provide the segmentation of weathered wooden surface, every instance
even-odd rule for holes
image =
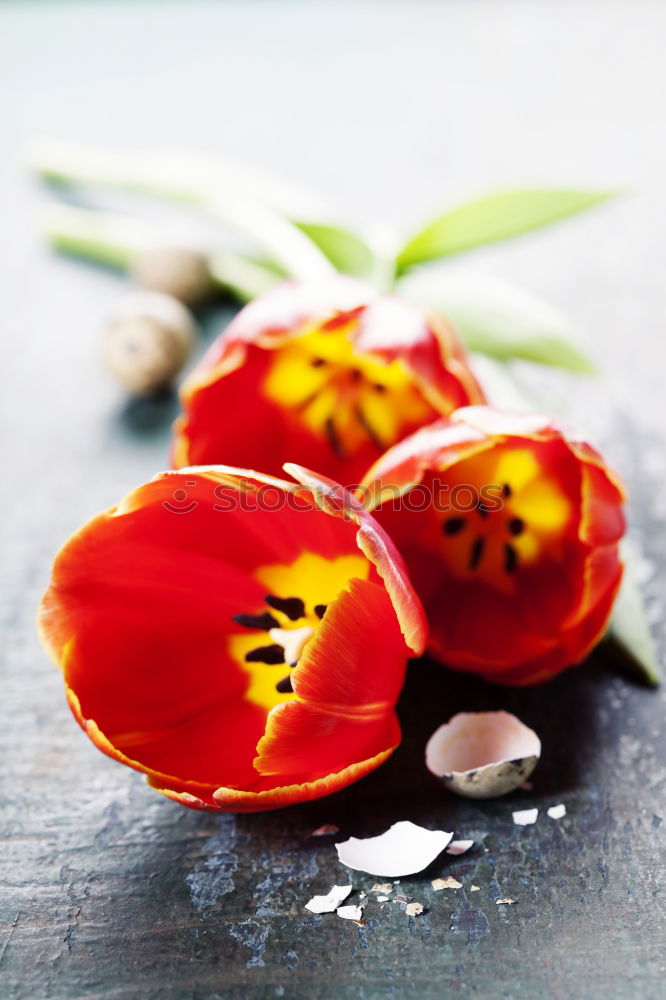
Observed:
[[[24,1000],[214,1000],[219,997],[339,997],[619,998],[664,996],[664,693],[642,689],[613,672],[602,656],[544,688],[509,692],[417,663],[400,705],[406,741],[385,768],[336,797],[270,815],[213,817],[189,812],[150,793],[140,778],[98,755],[68,716],[58,676],[38,646],[32,620],[54,550],[72,528],[165,465],[171,404],[126,407],[98,365],[98,328],[123,285],[110,275],[50,257],[38,244],[33,220],[38,197],[16,166],[21,144],[38,130],[106,143],[184,143],[226,151],[306,179],[364,218],[387,216],[405,224],[452,196],[519,180],[632,184],[633,197],[561,229],[478,256],[478,266],[522,280],[558,300],[587,329],[586,343],[606,373],[601,387],[566,379],[546,379],[544,391],[574,395],[579,413],[611,452],[632,486],[633,535],[644,553],[643,577],[662,651],[666,551],[663,442],[664,308],[663,282],[666,143],[663,132],[665,7],[655,3],[301,4],[2,5],[2,248],[3,574],[5,581],[1,740],[3,783],[0,996]],[[477,843],[468,856],[440,859],[424,877],[403,879],[400,888],[428,908],[412,920],[394,903],[368,903],[365,928],[303,910],[307,898],[345,879],[330,842],[308,836],[320,823],[336,823],[344,835],[372,835],[400,817],[450,830]],[[423,744],[433,728],[457,709],[508,707],[540,732],[545,750],[531,790],[490,804],[460,801],[442,792],[422,767]],[[542,810],[536,827],[514,827],[511,810],[534,805]],[[429,879],[453,873],[466,889],[433,893]],[[565,820],[550,821],[543,810],[560,801],[568,806]],[[204,321],[208,339],[226,316],[221,310]],[[354,874],[354,888],[367,891],[375,879]]]

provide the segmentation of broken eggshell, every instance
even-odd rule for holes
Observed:
[[[378,876],[394,877],[412,874],[422,871],[442,852],[452,839],[452,833],[437,830],[432,831],[407,821],[401,821],[394,824],[384,833],[378,836],[365,839],[351,838],[336,845],[340,862],[350,868]]]
[[[515,716],[505,711],[472,713],[458,713],[433,733],[426,746],[426,767],[454,792],[470,798],[489,798],[504,795],[520,787],[537,765],[541,751],[541,743],[535,732],[525,725]]]

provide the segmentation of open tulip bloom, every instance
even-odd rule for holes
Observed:
[[[181,396],[184,413],[176,422],[172,461],[176,467],[224,462],[279,475],[285,461],[297,461],[347,484],[355,484],[384,450],[427,423],[465,404],[484,402],[483,394],[469,369],[460,343],[452,327],[444,319],[430,317],[417,307],[353,279],[339,275],[318,284],[284,283],[244,308],[215,343],[184,384]]]
[[[617,545],[625,529],[623,484],[591,446],[570,437],[553,421],[543,416],[501,413],[486,407],[467,407],[425,428],[388,451],[367,474],[364,484],[374,515],[387,530],[404,556],[412,581],[426,608],[430,627],[430,652],[447,665],[481,674],[494,681],[510,684],[537,683],[582,660],[604,634],[623,573]]]
[[[424,612],[410,584],[399,553],[372,517],[344,490],[325,479],[290,466],[300,484],[222,466],[165,473],[130,493],[120,504],[90,521],[65,544],[54,564],[52,580],[40,607],[40,631],[46,648],[63,671],[70,707],[89,737],[105,754],[146,774],[150,786],[194,809],[261,811],[321,796],[352,783],[383,762],[401,741],[394,706],[402,686],[408,657],[422,652],[427,639]]]

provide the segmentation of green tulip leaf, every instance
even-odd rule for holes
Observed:
[[[575,332],[570,322],[552,305],[519,286],[496,277],[460,269],[440,266],[417,271],[400,279],[397,284],[398,292],[426,307],[440,311],[451,320],[469,349],[502,361],[521,359],[585,374],[594,374],[594,366],[577,345]]]
[[[623,581],[616,601],[610,626],[606,639],[606,645],[615,660],[622,660],[632,673],[651,686],[658,686],[661,681],[661,670],[649,624],[641,591],[637,581],[633,555],[630,549],[624,547],[623,552],[625,567]]]
[[[436,218],[407,242],[397,256],[396,268],[399,275],[417,265],[509,238],[544,226],[584,210],[612,196],[614,192],[568,189],[539,189],[535,188],[509,191],[487,195],[449,210]]]
[[[347,229],[329,224],[310,221],[295,221],[295,225],[309,238],[328,259],[339,272],[359,277],[369,277],[373,270],[375,259],[373,252],[361,237]]]

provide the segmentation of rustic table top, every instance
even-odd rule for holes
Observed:
[[[584,344],[603,370],[601,382],[539,376],[545,392],[572,398],[578,415],[618,464],[630,485],[632,525],[652,622],[663,655],[666,552],[664,485],[665,230],[665,6],[645,0],[580,4],[503,2],[395,3],[250,3],[4,3],[0,12],[2,132],[0,136],[3,428],[3,669],[0,701],[3,792],[1,870],[0,995],[9,999],[210,1000],[221,997],[397,997],[605,998],[664,997],[664,696],[620,675],[603,652],[544,688],[505,691],[420,661],[414,665],[399,708],[406,740],[385,767],[337,796],[271,814],[217,817],[188,811],[152,793],[140,778],[98,754],[68,716],[58,676],[38,644],[32,620],[56,547],[79,523],[164,467],[174,400],[128,405],[99,365],[99,329],[124,286],[122,278],[51,255],[39,242],[35,215],[46,195],[21,172],[20,150],[38,132],[119,146],[182,145],[226,152],[301,180],[337,201],[348,217],[409,227],[449,200],[501,185],[551,182],[627,188],[619,201],[543,234],[474,255],[473,266],[518,280],[557,301],[581,327]],[[304,911],[306,899],[345,878],[329,838],[311,838],[315,827],[332,822],[345,836],[377,833],[399,818],[473,837],[476,846],[460,859],[444,855],[424,875],[401,880],[400,890],[426,906],[424,915],[410,919],[396,903],[368,903],[364,927]],[[531,790],[489,803],[458,800],[442,791],[421,764],[428,733],[457,710],[501,707],[514,711],[541,734],[544,753]],[[202,345],[227,321],[231,311],[222,307],[202,317]],[[536,826],[513,826],[512,809],[539,806]],[[450,873],[465,887],[434,893],[429,879]],[[547,818],[544,809],[563,801],[568,813],[560,822]],[[354,873],[354,889],[367,892],[375,879]]]

